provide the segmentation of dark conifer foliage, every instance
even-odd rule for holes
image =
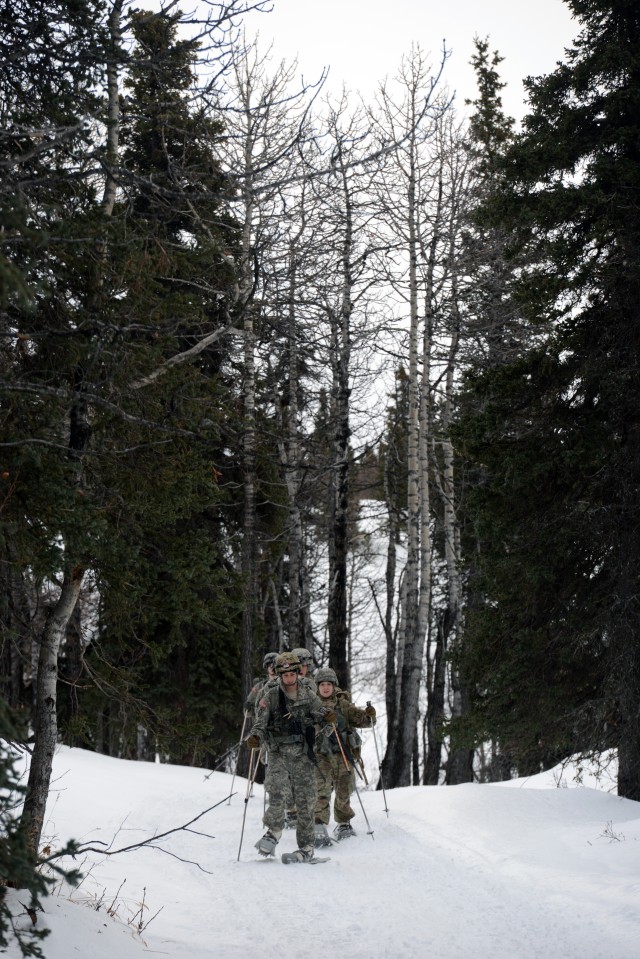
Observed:
[[[234,226],[227,212],[229,192],[214,151],[222,126],[204,116],[195,94],[193,66],[198,44],[176,41],[177,16],[134,13],[132,54],[120,42],[122,24],[107,24],[105,9],[80,5],[43,8],[18,5],[19,17],[8,40],[15,59],[35,57],[33,72],[3,73],[3,100],[11,109],[14,139],[2,141],[5,153],[16,152],[21,162],[2,165],[2,198],[12,205],[14,232],[3,235],[6,264],[1,348],[3,450],[1,536],[3,688],[15,706],[31,707],[31,643],[38,642],[65,563],[85,578],[85,590],[61,650],[60,718],[68,740],[129,756],[161,752],[187,762],[216,746],[240,693],[235,677],[237,600],[233,550],[225,546],[234,536],[233,469],[224,450],[233,444],[234,379],[228,368],[226,330],[232,323]],[[30,23],[49,17],[50,57],[30,37]],[[128,77],[130,96],[114,97],[102,82],[107,73]],[[105,182],[113,187],[113,205],[106,202]]]
[[[528,317],[539,340],[517,361],[478,376],[469,387],[477,409],[464,423],[464,451],[487,472],[472,496],[482,547],[480,584],[489,602],[472,615],[465,665],[475,684],[482,733],[496,733],[522,769],[555,760],[569,751],[619,747],[619,794],[640,800],[640,611],[637,586],[640,551],[637,496],[640,485],[640,345],[638,324],[640,220],[637,198],[640,180],[640,9],[632,0],[572,0],[568,3],[583,27],[565,62],[550,76],[530,82],[531,111],[520,135],[501,163],[503,192],[491,209],[511,234],[512,252],[525,262],[516,289],[516,304]]]
[[[0,367],[2,426],[2,456],[0,536],[0,579],[4,587],[0,621],[2,632],[3,691],[14,708],[32,703],[30,644],[43,620],[27,582],[41,584],[45,576],[61,569],[59,532],[64,528],[70,543],[83,527],[88,513],[77,488],[77,453],[82,442],[80,421],[74,416],[74,455],[69,451],[70,434],[65,435],[65,418],[69,424],[69,388],[82,346],[76,307],[83,294],[87,271],[83,256],[93,241],[91,221],[85,220],[79,234],[72,224],[80,209],[95,202],[95,187],[91,180],[101,153],[92,141],[88,118],[102,116],[98,92],[106,58],[106,36],[99,3],[21,2],[3,5],[0,44],[0,101],[3,110],[0,138],[0,211],[3,227],[0,243]],[[67,283],[70,276],[76,277],[76,294]]]
[[[144,758],[160,755],[187,764],[215,755],[218,741],[232,738],[240,693],[236,671],[239,609],[234,594],[238,584],[233,553],[224,546],[234,535],[233,496],[223,447],[233,423],[234,386],[229,373],[228,344],[222,335],[231,321],[233,274],[230,264],[235,232],[224,203],[226,182],[214,153],[222,124],[207,117],[193,102],[196,43],[177,39],[180,14],[162,16],[134,12],[132,26],[136,44],[128,66],[121,136],[122,196],[115,205],[109,266],[120,293],[111,309],[120,337],[114,344],[114,369],[124,405],[140,418],[159,425],[164,437],[141,426],[127,428],[130,451],[121,449],[122,436],[113,436],[115,459],[104,457],[109,478],[116,489],[131,471],[123,509],[117,510],[117,530],[109,530],[112,554],[101,569],[100,633],[88,651],[87,666],[102,693],[91,693],[77,722],[86,742],[108,752]],[[187,365],[172,370],[164,365],[209,340],[213,341]]]
[[[104,70],[106,32],[99,26],[104,5],[98,0],[18,0],[14,3],[4,2],[0,11],[0,214],[3,228],[0,244],[0,290],[5,307],[9,292],[27,294],[27,272],[34,250],[41,250],[46,240],[46,211],[53,201],[55,187],[63,185],[65,178],[61,166],[80,151],[89,159],[92,152],[86,119],[97,114],[96,86]],[[41,204],[38,213],[34,207],[36,197]]]

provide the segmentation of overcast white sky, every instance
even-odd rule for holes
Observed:
[[[504,58],[500,73],[509,86],[502,92],[505,112],[519,120],[524,112],[522,78],[550,72],[580,30],[563,0],[439,0],[273,0],[273,12],[248,20],[248,27],[258,24],[262,46],[274,41],[274,58],[291,60],[298,56],[299,69],[307,81],[316,80],[324,66],[329,66],[331,89],[341,88],[342,83],[369,99],[381,79],[395,74],[402,55],[408,53],[412,43],[419,43],[428,54],[434,67],[438,63],[443,40],[452,53],[443,77],[462,109],[464,99],[476,97],[474,74],[468,63],[473,51],[473,36],[489,37],[491,50],[497,49]]]

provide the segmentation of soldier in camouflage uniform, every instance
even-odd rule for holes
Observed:
[[[329,668],[322,668],[317,671],[315,678],[318,685],[318,695],[322,702],[336,712],[337,719],[333,729],[325,724],[318,730],[316,739],[317,783],[318,793],[315,811],[315,841],[318,846],[330,843],[326,827],[330,820],[331,795],[335,789],[334,808],[334,818],[337,825],[334,831],[337,839],[342,839],[355,834],[349,821],[356,815],[350,804],[350,797],[355,784],[353,767],[356,758],[351,751],[350,738],[354,728],[365,728],[373,725],[376,716],[374,707],[359,708],[351,702],[349,695],[339,690],[335,671]]]
[[[277,686],[267,685],[262,692],[256,719],[246,742],[250,749],[266,747],[269,753],[266,782],[269,803],[263,819],[267,831],[255,846],[262,855],[272,854],[284,828],[286,789],[290,787],[298,813],[296,832],[299,861],[307,861],[313,857],[314,843],[314,812],[316,800],[316,782],[314,753],[315,725],[335,721],[337,715],[330,707],[324,706],[316,694],[298,683],[299,661],[292,653],[282,653],[276,659],[276,671],[281,680]]]
[[[300,678],[315,692],[317,692],[317,687],[314,679],[311,674],[310,670],[313,665],[313,655],[305,648],[295,648],[292,653],[297,656],[300,662]]]
[[[302,686],[310,690],[314,693],[317,693],[317,688],[315,683],[309,672],[309,668],[313,662],[313,658],[310,652],[304,648],[297,648],[291,651],[291,655],[297,656],[300,664],[300,669],[298,679],[299,686]],[[295,828],[297,821],[297,810],[290,791],[285,794],[285,806],[286,810],[284,828]],[[278,675],[269,680],[267,684],[268,688],[274,687],[278,686],[280,681]]]
[[[305,686],[313,692],[317,694],[317,687],[313,677],[309,672],[310,668],[313,663],[313,658],[310,652],[303,648],[297,648],[291,651],[291,655],[296,656],[300,664],[300,668],[298,680],[300,686]],[[277,686],[280,679],[276,676],[268,680],[268,686]]]
[[[278,653],[274,652],[267,652],[263,659],[263,665],[266,675],[262,677],[256,677],[253,682],[252,687],[245,702],[245,711],[252,715],[256,711],[259,695],[265,684],[271,680],[277,681],[275,669],[275,663]]]

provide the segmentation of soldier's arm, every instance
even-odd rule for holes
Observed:
[[[330,707],[325,706],[319,696],[315,693],[309,690],[308,692],[309,696],[310,713],[315,723],[320,725],[324,725],[326,721],[325,717],[327,713],[332,711]]]
[[[272,714],[272,710],[269,698],[264,689],[261,697],[257,703],[257,711],[255,720],[249,735],[257,735],[263,744],[266,739],[266,731]]]
[[[250,691],[246,699],[244,707],[246,712],[252,713],[255,708],[256,699],[259,689],[257,685],[254,685]]]
[[[348,725],[358,728],[367,728],[373,725],[371,717],[366,714],[365,710],[355,706],[351,703],[349,703],[344,710]]]

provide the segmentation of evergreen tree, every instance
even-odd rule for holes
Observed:
[[[640,184],[640,10],[632,0],[568,0],[582,27],[581,33],[554,74],[529,83],[531,109],[523,129],[501,165],[504,193],[492,208],[513,236],[512,248],[525,264],[516,289],[517,303],[539,327],[539,340],[516,361],[479,376],[472,385],[481,410],[465,424],[465,449],[487,473],[473,495],[475,519],[482,536],[481,585],[489,601],[472,615],[472,642],[466,646],[466,667],[475,681],[480,731],[498,736],[503,747],[516,755],[520,769],[554,761],[569,751],[618,747],[619,794],[640,800],[640,662],[637,572],[640,559],[640,530],[636,513],[640,474],[639,277],[640,219],[633,199]]]
[[[460,254],[464,279],[460,284],[460,364],[463,373],[477,375],[505,364],[520,352],[526,335],[526,327],[509,297],[515,267],[507,254],[509,231],[494,214],[491,203],[502,191],[500,161],[513,136],[513,120],[504,114],[501,95],[504,85],[498,72],[502,58],[497,51],[490,52],[488,40],[475,37],[471,63],[476,73],[477,97],[466,104],[475,109],[470,118],[466,146],[469,155],[470,175]],[[482,551],[481,534],[472,512],[466,510],[467,498],[461,491],[484,485],[486,478],[484,464],[467,462],[455,449],[458,467],[457,488],[462,556],[461,575],[464,586],[464,612],[481,607],[487,601],[476,575],[478,553]],[[472,739],[463,731],[469,719],[470,695],[465,678],[457,669],[460,652],[466,642],[466,624],[455,646],[449,647],[447,639],[451,618],[449,611],[445,610],[438,616],[436,625],[438,642],[441,632],[453,665],[452,684],[458,686],[462,708],[449,725],[452,747],[449,766],[458,748],[469,773],[471,766],[467,750]],[[488,397],[463,390],[457,398],[456,419],[478,415]]]
[[[233,465],[223,448],[233,445],[235,391],[224,333],[231,321],[234,274],[229,265],[234,243],[234,227],[225,206],[226,181],[213,150],[223,128],[202,109],[194,95],[195,42],[177,38],[181,14],[158,15],[137,10],[131,19],[136,45],[127,74],[122,129],[123,194],[116,204],[108,269],[122,291],[112,307],[113,321],[122,334],[111,359],[123,402],[148,423],[157,424],[166,436],[150,442],[146,425],[128,426],[128,450],[122,449],[123,436],[115,431],[107,443],[118,459],[104,455],[101,479],[107,489],[120,489],[125,501],[109,514],[109,527],[97,585],[101,593],[100,630],[88,652],[87,663],[100,691],[87,695],[79,721],[85,741],[104,751],[146,759],[156,754],[187,764],[215,755],[218,741],[234,738],[235,706],[241,698],[237,669],[239,650],[236,556],[224,545],[235,537]],[[190,363],[171,366],[174,359],[189,355]],[[137,317],[133,331],[128,318]]]
[[[498,71],[502,58],[497,51],[490,53],[488,41],[476,37],[471,64],[475,70],[478,93],[477,98],[466,103],[474,109],[469,122],[467,149],[470,155],[471,174],[462,250],[466,279],[462,292],[464,319],[462,351],[465,368],[477,370],[503,363],[519,351],[521,337],[517,335],[517,314],[507,296],[515,267],[506,254],[509,232],[493,213],[489,202],[501,191],[501,176],[500,161],[513,136],[513,119],[504,115],[501,92],[505,85]]]
[[[223,717],[229,693],[222,691],[221,675],[234,677],[233,619],[235,607],[232,551],[226,551],[223,475],[232,417],[228,416],[231,377],[223,371],[233,285],[233,228],[225,212],[226,182],[212,152],[221,127],[196,112],[186,78],[193,63],[194,43],[172,46],[175,20],[158,15],[133,14],[141,54],[130,70],[138,98],[150,97],[127,153],[119,153],[120,111],[117,76],[125,61],[119,3],[112,8],[108,29],[101,8],[84,9],[83,31],[74,29],[79,7],[50,9],[53,39],[68,35],[70,47],[52,44],[50,54],[63,50],[57,74],[49,63],[51,93],[39,85],[21,100],[11,89],[24,150],[19,195],[25,228],[5,247],[13,274],[21,278],[5,296],[2,354],[3,441],[7,451],[2,474],[2,581],[10,586],[2,613],[4,665],[24,656],[24,673],[31,668],[30,642],[36,638],[41,653],[34,724],[36,742],[24,812],[33,852],[37,851],[57,733],[56,679],[60,649],[69,651],[61,661],[75,683],[82,665],[103,692],[120,696],[112,665],[135,666],[126,677],[147,687],[124,701],[128,733],[144,718],[171,721],[170,745],[152,740],[150,746],[184,758],[202,745],[203,725],[211,746],[225,723],[209,709],[214,693]],[[98,744],[102,710],[90,716],[74,690],[61,698],[62,719],[82,728],[84,741]],[[77,612],[82,580],[100,602],[99,620]],[[169,655],[187,647],[194,670],[178,668]],[[84,656],[71,654],[70,632],[82,635],[75,652],[83,653],[92,639],[105,640]],[[47,609],[41,620],[19,621],[30,600],[32,610]],[[103,731],[103,740],[127,742],[118,725]],[[15,30],[15,62],[28,33]],[[192,710],[198,684],[207,686],[209,700],[197,692],[198,716]],[[150,670],[151,663],[164,665],[163,685]],[[167,692],[168,675],[176,678],[175,696]],[[76,66],[66,75],[72,50]]]

